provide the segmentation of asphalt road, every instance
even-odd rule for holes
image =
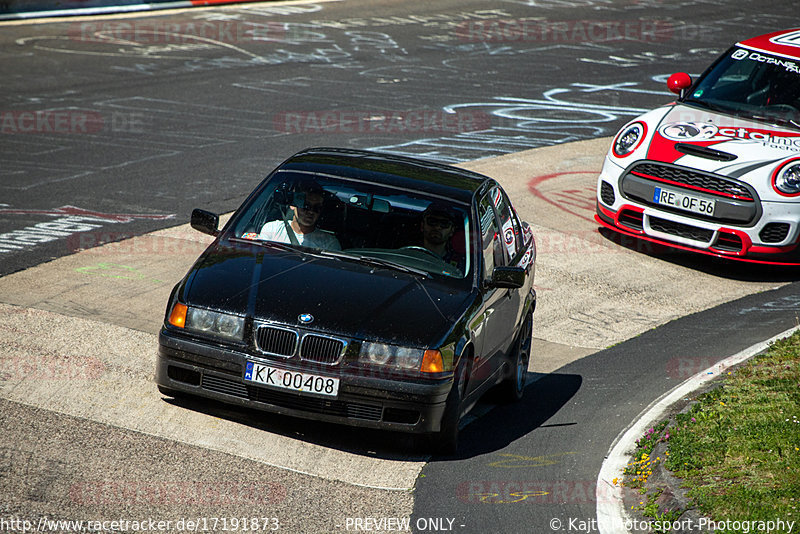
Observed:
[[[193,206],[230,212],[275,163],[312,144],[373,148],[451,162],[475,160],[536,147],[612,135],[620,125],[642,110],[668,100],[662,80],[676,70],[698,73],[735,38],[794,24],[795,12],[786,2],[730,3],[731,9],[712,1],[606,0],[587,1],[543,0],[405,2],[352,0],[280,3],[109,18],[66,19],[47,23],[4,24],[0,40],[0,110],[3,114],[0,179],[0,275],[101,243],[186,221]],[[64,216],[91,217],[79,210],[101,213],[93,219],[63,221]],[[37,224],[52,222],[49,237]]]
[[[0,279],[3,325],[2,439],[0,518],[142,518],[275,517],[284,532],[356,531],[355,518],[408,518],[415,531],[550,532],[553,519],[592,518],[595,510],[594,485],[601,462],[613,439],[654,397],[717,360],[797,324],[796,273],[757,269],[683,257],[663,257],[627,250],[597,232],[586,195],[597,169],[598,144],[572,144],[611,135],[630,117],[669,99],[662,80],[677,69],[697,74],[734,39],[796,24],[794,9],[785,3],[620,1],[348,2],[274,3],[119,18],[99,18],[4,26],[0,38],[0,158]],[[466,429],[458,457],[427,459],[405,453],[403,440],[386,444],[386,436],[263,418],[204,403],[167,403],[146,387],[152,371],[147,355],[169,288],[194,252],[134,254],[91,257],[91,247],[187,222],[192,207],[230,212],[276,162],[310,145],[338,145],[417,155],[491,171],[502,179],[542,242],[536,345],[541,351],[522,405],[498,408],[489,399]],[[100,360],[102,380],[92,380],[96,397],[48,376],[50,358],[65,358],[82,380]],[[22,380],[29,358],[38,364],[39,381]],[[410,491],[379,483],[410,478]],[[536,148],[535,164],[516,153]],[[319,471],[299,459],[316,458]],[[102,338],[101,352],[88,339]],[[276,448],[290,451],[277,462]],[[554,239],[563,232],[577,241]]]

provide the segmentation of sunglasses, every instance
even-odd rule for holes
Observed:
[[[453,223],[448,219],[427,217],[424,220],[427,225],[431,227],[436,227],[442,229],[446,229],[452,227]]]
[[[300,209],[314,213],[318,213],[317,214],[321,213],[323,207],[323,203],[315,203],[311,204],[309,203],[305,203]]]

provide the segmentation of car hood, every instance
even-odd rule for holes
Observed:
[[[425,279],[397,271],[367,266],[345,260],[322,258],[295,252],[275,250],[259,246],[226,246],[214,244],[202,255],[187,276],[181,297],[186,304],[246,315],[253,318],[338,335],[420,347],[433,345],[446,335],[454,321],[463,314],[470,292],[435,279]],[[313,315],[313,322],[302,326],[298,317],[303,314]]]
[[[800,130],[769,125],[739,117],[729,116],[679,104],[663,108],[647,115],[648,128],[653,129],[652,137],[642,156],[648,159],[673,163],[706,171],[746,180],[748,175],[770,172],[783,161],[800,155]],[[682,144],[683,150],[675,147]]]

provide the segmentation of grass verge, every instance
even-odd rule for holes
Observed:
[[[638,512],[654,521],[673,520],[681,516],[686,509],[676,509],[673,502],[667,509],[660,506],[665,488],[651,480],[654,471],[663,467],[678,479],[689,501],[687,506],[716,521],[773,521],[777,519],[800,522],[800,375],[800,331],[788,338],[775,342],[764,354],[757,356],[724,377],[714,388],[698,397],[688,410],[673,416],[650,429],[637,443],[632,462],[626,468],[623,485],[640,493]]]

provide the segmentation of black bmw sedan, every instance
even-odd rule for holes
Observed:
[[[156,378],[160,392],[168,396],[195,395],[247,407],[309,419],[419,434],[438,452],[455,452],[460,420],[488,389],[498,386],[509,400],[519,400],[523,394],[530,354],[535,293],[533,286],[536,249],[529,225],[520,221],[505,192],[494,179],[458,168],[403,157],[346,149],[318,148],[301,151],[284,162],[261,183],[220,230],[218,215],[197,209],[192,212],[191,226],[216,238],[172,291],[160,336]]]

